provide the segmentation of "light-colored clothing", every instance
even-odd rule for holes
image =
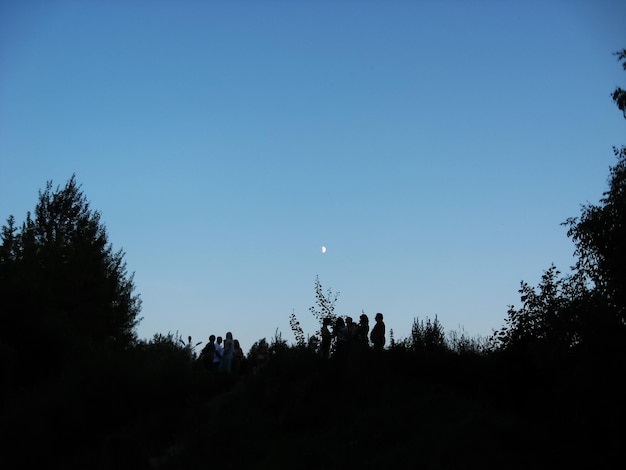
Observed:
[[[214,343],[216,355],[215,353],[214,357],[213,362],[218,364],[221,363],[222,357],[223,357],[224,349],[222,345],[216,342],[217,343]]]
[[[224,344],[222,360],[220,364],[220,369],[222,372],[231,373],[231,367],[233,355],[234,343],[232,339],[224,339]]]

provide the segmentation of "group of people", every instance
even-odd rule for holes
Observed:
[[[238,339],[233,339],[232,332],[227,332],[224,340],[221,336],[210,335],[208,342],[202,350],[200,356],[204,365],[208,370],[237,375],[239,374],[244,356],[243,350]]]
[[[322,322],[320,352],[323,358],[330,358],[331,348],[334,339],[334,354],[340,357],[346,354],[350,348],[368,348],[371,342],[374,350],[382,351],[385,343],[385,326],[382,313],[376,313],[375,318],[375,324],[370,332],[369,319],[365,313],[360,315],[358,324],[349,316],[343,318],[338,316],[333,322],[331,318],[325,317]],[[207,370],[229,374],[239,375],[245,356],[238,339],[233,339],[232,332],[227,332],[224,339],[220,336],[210,335],[209,340],[200,353],[200,358]]]
[[[366,314],[360,314],[358,323],[354,322],[351,316],[347,316],[345,320],[341,317],[337,317],[333,323],[331,318],[327,317],[322,320],[320,353],[324,358],[328,358],[330,354],[331,344],[335,339],[335,353],[339,356],[345,354],[352,344],[358,347],[369,346],[368,338],[375,350],[382,350],[385,343],[385,326],[382,313],[375,314],[375,324],[370,332],[369,320]]]

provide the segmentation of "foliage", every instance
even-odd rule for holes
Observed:
[[[268,359],[269,351],[269,345],[265,337],[255,342],[250,348],[248,354],[248,360],[253,366],[253,368],[261,366],[265,364]]]
[[[614,150],[618,160],[617,164],[610,169],[609,189],[601,200],[599,205],[586,205],[582,207],[580,218],[569,218],[565,224],[569,226],[568,235],[575,242],[578,259],[576,269],[589,278],[597,291],[606,297],[611,307],[617,310],[617,314],[622,322],[626,321],[626,147]]]
[[[303,467],[346,468],[413,465],[425,468],[520,468],[565,465],[590,466],[592,462],[603,466],[622,450],[619,438],[603,442],[603,454],[599,455],[587,444],[589,425],[603,439],[611,433],[606,426],[616,415],[623,416],[623,407],[612,408],[603,401],[586,410],[583,404],[590,399],[585,390],[576,388],[581,379],[575,373],[563,379],[552,375],[539,378],[494,358],[441,355],[406,354],[401,350],[385,350],[376,363],[372,354],[365,362],[343,363],[310,359],[302,348],[295,347],[271,358],[268,368],[208,402],[189,409],[179,452],[166,468],[197,467],[210,460],[213,465],[228,465],[232,468],[292,468],[295,464]],[[607,393],[597,389],[593,398]],[[592,424],[589,417],[598,417]]]
[[[607,334],[605,342],[622,342],[626,336],[626,147],[612,149],[618,161],[610,170],[608,182],[609,187],[597,205],[589,204],[582,206],[580,218],[570,218],[564,223],[568,228],[568,235],[575,244],[578,260],[574,268],[582,276],[591,283],[592,289],[589,303],[593,305],[596,315],[598,329]],[[626,92],[618,87],[613,94],[613,99],[620,110],[626,113]],[[626,71],[626,48],[616,53]],[[581,324],[592,326],[588,318],[580,318]]]
[[[407,345],[409,350],[415,352],[423,352],[430,353],[440,351],[444,351],[447,349],[445,333],[443,327],[435,315],[435,319],[431,321],[428,317],[425,322],[415,317],[412,325],[411,332]]]
[[[303,330],[293,310],[290,316],[290,326],[294,335],[296,340],[296,344],[300,347],[305,347],[307,343],[306,342],[305,335]]]
[[[580,218],[570,218],[563,224],[569,226],[568,235],[575,244],[578,258],[576,269],[590,279],[599,293],[607,298],[610,307],[616,309],[616,313],[621,323],[626,323],[626,147],[612,149],[618,161],[611,169],[608,181],[609,189],[604,193],[599,205],[586,205],[582,207]],[[613,99],[626,118],[626,91],[618,87],[613,94]],[[622,63],[624,70],[626,70],[626,49],[614,53]]]
[[[464,329],[465,328],[460,327],[460,331],[452,330],[448,333],[446,342],[450,350],[458,354],[466,354],[485,355],[489,353],[491,347],[489,338],[485,338],[481,336],[470,337]]]
[[[567,234],[573,241],[577,258],[571,275],[559,278],[559,271],[553,266],[546,270],[536,290],[523,281],[520,290],[522,306],[519,310],[510,306],[505,327],[495,332],[493,337],[496,348],[551,357],[558,357],[576,352],[595,355],[618,349],[626,338],[626,146],[620,149],[614,148],[617,163],[610,168],[609,187],[597,205],[592,204],[582,205],[580,216],[568,218],[563,224],[569,228]],[[618,108],[624,111],[624,90],[617,88],[613,96]],[[616,54],[626,70],[626,49]]]
[[[521,296],[522,305],[518,310],[513,306],[509,306],[508,315],[505,325],[501,330],[494,332],[493,339],[497,349],[515,349],[520,352],[526,352],[539,348],[544,355],[548,349],[561,353],[565,353],[576,345],[580,338],[576,334],[576,321],[571,315],[575,297],[585,298],[587,294],[585,284],[580,282],[581,276],[559,277],[560,273],[553,264],[549,269],[545,271],[537,288],[532,287],[527,283],[522,281],[519,292]]]
[[[183,347],[187,350],[189,354],[192,359],[196,359],[197,355],[195,351],[197,347],[201,345],[204,342],[200,341],[193,344],[191,336],[188,336],[187,341],[186,343],[182,338],[183,337],[178,337],[178,339],[179,343],[183,345]]]
[[[36,357],[45,356],[47,364],[61,364],[82,349],[94,344],[105,344],[118,347],[128,347],[136,341],[135,329],[141,304],[139,296],[134,294],[133,276],[127,273],[122,250],[114,251],[110,243],[100,213],[91,209],[73,175],[63,188],[53,190],[52,182],[48,182],[44,191],[40,193],[33,217],[29,211],[24,222],[18,229],[13,216],[8,217],[7,225],[2,227],[2,244],[0,248],[0,340],[16,349],[26,361],[36,364]]]
[[[258,340],[250,347],[248,355],[252,358],[256,356],[259,352],[266,353],[268,350],[269,346],[266,339],[267,338],[263,338]]]
[[[613,100],[617,106],[622,112],[626,119],[626,90],[624,90],[620,87],[616,87],[612,95]],[[624,70],[626,70],[626,49],[624,49],[615,53],[614,53],[622,63]]]
[[[282,334],[277,328],[274,335],[271,340],[269,347],[269,351],[270,355],[280,354],[288,349],[288,341],[282,338]]]
[[[308,309],[319,322],[321,328],[323,320],[327,318],[331,320],[331,324],[334,324],[337,317],[334,311],[335,309],[335,304],[339,296],[339,292],[333,293],[331,288],[328,288],[325,293],[318,276],[316,276],[315,285],[316,306],[312,306]],[[320,335],[320,330],[315,333]]]
[[[156,354],[165,357],[177,357],[184,361],[188,362],[196,359],[195,348],[203,342],[199,342],[193,345],[190,335],[186,343],[178,332],[174,333],[170,332],[166,334],[155,333],[150,341],[140,340],[137,343],[137,349],[145,351],[151,351],[151,354]]]
[[[307,346],[309,350],[314,352],[318,352],[320,347],[321,341],[316,334],[312,336],[308,337]]]

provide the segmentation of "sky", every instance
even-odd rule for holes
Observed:
[[[320,327],[308,308],[315,305],[315,279],[338,296],[334,312],[344,317],[381,312],[396,341],[408,337],[414,320],[437,319],[447,331],[485,338],[504,325],[509,305],[519,307],[520,281],[536,285],[552,263],[565,273],[575,261],[573,244],[561,223],[580,214],[581,204],[597,203],[606,189],[614,147],[626,144],[625,121],[610,97],[616,86],[626,86],[626,75],[613,53],[626,47],[626,3],[622,1],[226,1],[0,1],[0,224],[12,215],[22,223],[48,181],[61,188],[74,174],[93,210],[99,211],[114,250],[121,249],[142,302],[138,338],[171,333],[199,342],[231,330],[246,352],[256,341],[278,335],[295,344],[288,317],[294,312],[308,336]]]

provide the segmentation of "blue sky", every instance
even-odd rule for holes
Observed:
[[[140,338],[171,332],[199,341],[231,331],[246,350],[260,338],[270,339],[277,329],[293,343],[288,316],[294,311],[308,335],[319,326],[307,309],[314,304],[315,277],[339,295],[335,312],[355,317],[381,312],[397,340],[408,336],[414,318],[438,318],[446,330],[463,330],[471,336],[486,336],[504,324],[508,305],[518,305],[520,280],[535,285],[552,262],[565,272],[573,262],[573,246],[560,222],[579,213],[581,203],[596,203],[606,188],[613,147],[625,144],[624,121],[609,95],[626,77],[613,52],[626,47],[626,4],[621,1],[319,1],[151,2],[0,1],[0,215],[3,224],[11,213],[22,222],[48,180],[62,186],[74,173],[92,207],[100,212],[114,248],[122,250],[143,302]]]

